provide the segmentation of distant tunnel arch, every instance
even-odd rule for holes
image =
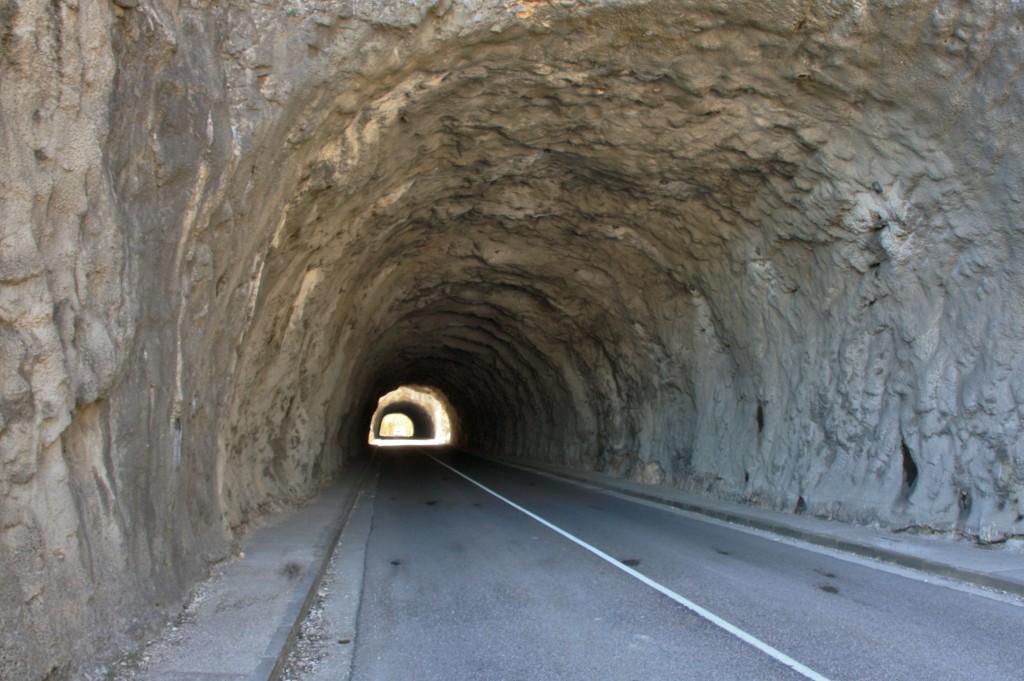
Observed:
[[[405,416],[411,421],[413,429],[411,437],[415,439],[434,439],[437,431],[432,414],[420,404],[410,401],[402,401],[393,403],[379,409],[373,418],[372,435],[377,438],[396,437],[382,432],[382,427],[387,417],[397,415]]]
[[[380,446],[411,443],[422,445],[438,445],[449,444],[452,440],[452,432],[453,408],[444,395],[435,389],[421,386],[402,386],[387,393],[380,398],[370,421],[369,444]],[[401,417],[399,421],[407,419],[406,425],[411,427],[412,432],[407,434],[401,430],[397,431],[384,427],[394,417]]]

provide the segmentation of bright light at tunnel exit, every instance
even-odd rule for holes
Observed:
[[[397,413],[385,415],[381,421],[380,430],[381,437],[394,438],[411,438],[415,433],[415,426],[411,419],[403,414]]]
[[[380,447],[397,446],[438,446],[450,444],[453,438],[453,416],[449,402],[439,390],[421,386],[402,386],[381,397],[371,420],[368,441],[371,445]],[[422,422],[424,416],[429,420],[428,429],[433,431],[425,434],[416,427],[417,420]]]

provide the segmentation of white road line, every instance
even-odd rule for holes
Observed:
[[[460,471],[427,453],[433,460],[493,496],[617,568],[664,595],[715,625],[773,658],[805,677],[814,681],[829,681],[829,679],[790,657],[784,653],[668,588],[653,580],[572,534],[564,530],[503,496]]]

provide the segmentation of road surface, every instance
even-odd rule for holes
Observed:
[[[786,679],[963,681],[1024,679],[1024,609],[1021,605],[932,584],[662,508],[452,452],[426,449],[384,449],[366,551],[362,596],[352,657],[352,678],[359,681],[552,680]]]

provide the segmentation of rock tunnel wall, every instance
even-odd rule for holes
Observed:
[[[403,383],[433,386],[448,396],[458,417],[460,442],[496,456],[548,461],[856,522],[959,532],[989,542],[1022,533],[1024,361],[1022,9],[1018,2],[503,2],[82,1],[0,1],[0,138],[3,223],[0,227],[0,525],[2,676],[63,678],[142,635],[213,562],[229,555],[232,536],[269,509],[305,499],[361,452],[377,397]]]

